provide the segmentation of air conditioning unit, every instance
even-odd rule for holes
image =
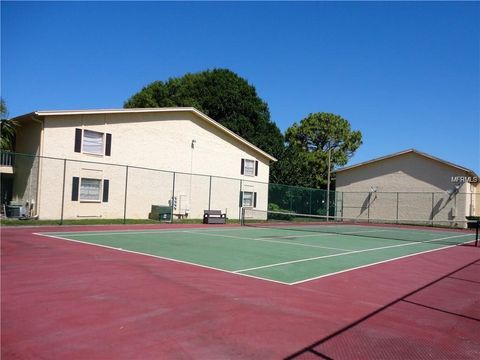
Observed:
[[[23,206],[19,205],[6,205],[5,209],[6,217],[9,218],[18,218],[25,214],[25,209]]]

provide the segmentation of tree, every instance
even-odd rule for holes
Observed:
[[[279,162],[278,171],[278,181],[287,184],[318,188],[323,187],[327,184],[328,164],[328,152],[331,151],[331,170],[337,166],[344,166],[362,143],[362,136],[360,131],[352,131],[349,122],[338,115],[320,112],[311,114],[298,123],[294,123],[285,133],[286,147]]]
[[[17,124],[13,121],[8,119],[8,112],[6,104],[4,100],[0,98],[0,149],[8,151],[14,151],[14,142]]]
[[[172,78],[165,82],[156,81],[148,85],[128,99],[124,104],[124,108],[166,107],[185,106],[196,108],[226,127],[268,153],[276,157],[283,152],[284,138],[276,124],[271,120],[268,105],[256,94],[256,89],[245,80],[230,70],[224,69],[215,69],[192,74],[187,74],[178,78]]]

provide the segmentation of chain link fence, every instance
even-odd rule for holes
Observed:
[[[202,219],[204,210],[221,210],[231,220],[240,219],[242,206],[247,206],[262,210],[282,211],[314,215],[324,215],[363,220],[381,219],[400,223],[419,222],[433,224],[443,221],[463,221],[468,216],[480,216],[480,193],[414,192],[338,192],[294,186],[258,182],[245,177],[240,179],[201,174],[185,173],[91,161],[72,160],[12,153],[0,152],[2,185],[1,194],[2,211],[9,215],[54,220],[93,218],[116,219],[152,219],[159,220]]]
[[[336,192],[332,191],[328,192],[327,190],[309,188],[277,184],[269,184],[269,210],[278,211],[287,211],[301,214],[318,215],[327,215],[334,216],[336,212],[337,202]]]
[[[462,222],[469,216],[480,216],[480,194],[475,193],[421,192],[337,192],[337,202],[336,215],[345,218],[376,221],[376,219],[405,224],[409,223],[438,224],[457,221]]]
[[[251,206],[266,210],[268,199],[268,184],[248,179],[239,179],[200,174],[185,173],[91,161],[66,159],[2,152],[2,194],[2,207],[7,216],[53,220],[92,218],[117,219],[150,219],[172,221],[177,220],[202,219],[204,210],[220,210],[231,220],[239,219],[241,207],[245,205],[243,201],[251,201]]]

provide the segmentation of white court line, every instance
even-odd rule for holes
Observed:
[[[80,244],[94,246],[141,255],[184,264],[201,267],[209,269],[256,279],[285,285],[295,285],[322,278],[350,271],[375,265],[392,261],[403,258],[440,250],[457,246],[458,245],[451,245],[439,248],[416,253],[407,255],[378,262],[364,265],[327,274],[302,280],[295,282],[289,283],[248,274],[244,274],[239,272],[222,269],[185,261],[144,253],[112,247],[110,246],[85,242],[42,233],[33,233],[33,235],[43,236],[61,240],[68,241]],[[456,237],[467,236],[472,234],[466,234],[459,236],[453,236]],[[420,244],[421,243],[409,243],[405,245]],[[472,240],[467,242],[472,242],[476,240]],[[434,240],[440,240],[439,238]],[[368,250],[374,250],[373,248]],[[338,255],[344,255],[343,253]]]
[[[467,236],[471,236],[471,234],[460,235],[440,238],[419,242],[410,242],[403,244],[393,245],[381,247],[365,249],[361,250],[356,250],[343,253],[327,255],[309,258],[290,261],[279,263],[244,269],[233,271],[237,273],[254,270],[267,268],[296,263],[303,262],[311,261],[320,259],[341,256],[350,255],[350,254],[366,252],[374,251],[391,248],[415,245],[436,241]]]
[[[239,239],[250,241],[256,241],[274,243],[293,245],[299,246],[310,247],[327,249],[343,251],[352,251],[349,249],[345,249],[315,245],[299,243],[285,241],[281,241],[262,238],[249,238],[236,236],[232,235],[210,234],[206,233],[205,235],[230,238]],[[193,231],[184,231],[186,232],[194,234],[200,234]]]
[[[110,231],[106,230],[101,232],[91,232],[87,231],[69,232],[55,232],[35,233],[40,235],[47,234],[63,235],[84,236],[103,236],[114,235],[137,234],[147,234],[174,233],[185,232],[185,230],[181,230],[181,227],[176,229],[160,229],[137,231],[139,230],[125,230],[120,232],[116,231]],[[244,229],[239,227],[231,227],[229,228],[216,229],[208,228],[191,228],[192,230],[203,231],[215,231],[213,232],[229,231],[233,229],[252,230],[257,230],[253,228]],[[190,229],[188,228],[182,228],[185,229]]]
[[[228,228],[223,228],[219,229],[211,228],[190,228],[164,229],[144,230],[140,231],[136,230],[127,230],[119,232],[117,231],[110,231],[106,230],[101,232],[91,232],[87,231],[69,232],[55,232],[35,233],[40,235],[45,234],[65,235],[67,236],[71,235],[76,236],[100,236],[119,235],[142,234],[150,234],[173,233],[180,233],[188,231],[197,231],[204,232],[209,231],[218,232],[235,230],[248,231],[254,231],[263,230],[266,228],[240,227],[230,227]],[[284,231],[284,229],[274,229],[276,230],[280,230]]]
[[[388,230],[380,229],[377,229],[373,230],[366,230],[354,231],[338,233],[332,232],[316,232],[315,234],[298,236],[297,235],[285,236],[279,237],[282,238],[288,238],[309,237],[331,236],[336,236],[338,237],[344,235],[357,234],[361,233],[382,232],[386,231]],[[278,238],[275,236],[263,236],[265,237],[260,237],[260,239]],[[296,229],[277,229],[275,230],[290,231],[299,231]]]
[[[60,234],[70,236],[100,236],[119,235],[152,234],[179,233],[183,233],[202,234],[212,236],[232,238],[253,241],[259,241],[284,244],[307,247],[320,248],[351,253],[351,249],[348,249],[298,243],[269,239],[269,237],[249,238],[237,236],[216,234],[208,233],[208,231],[218,232],[225,231],[229,231],[233,229],[250,230],[256,230],[253,228],[239,228],[233,227],[231,228],[214,229],[208,228],[209,229],[201,228],[194,228],[191,230],[176,230],[172,229],[160,230],[151,230],[139,231],[129,230],[121,232],[111,232],[107,231],[101,232],[76,232],[58,233]],[[363,230],[347,232],[341,234],[333,233],[317,233],[308,235],[294,236],[296,235],[281,237],[284,238],[315,237],[326,236],[336,236],[362,233],[381,232],[390,231],[387,229],[373,229],[369,230]],[[278,230],[285,231],[284,229],[280,229],[272,228]],[[48,232],[44,234],[56,234]],[[245,270],[237,270],[240,271],[247,271]]]
[[[151,234],[174,233],[181,233],[195,231],[205,232],[209,231],[218,232],[236,230],[246,231],[265,230],[268,228],[238,227],[231,227],[229,228],[216,229],[210,228],[192,228],[188,230],[168,229],[142,230],[144,231],[131,230],[127,230],[119,232],[115,231],[89,232],[90,231],[67,232],[56,232],[34,233],[41,235],[45,234],[48,235],[53,234],[57,235],[74,236],[101,236],[120,235],[143,234]],[[335,233],[317,233],[310,235],[304,235],[307,236],[339,236]],[[387,231],[382,229],[377,230],[359,231],[357,233],[363,232],[368,232]],[[285,229],[271,228],[277,230],[285,231]],[[354,234],[358,231],[345,233],[348,234]],[[290,231],[297,231],[295,230],[287,230]]]
[[[239,275],[257,279],[281,284],[286,285],[291,285],[288,283],[276,280],[265,278],[247,274],[236,273],[228,270],[190,262],[161,256],[120,248],[104,245],[86,242],[46,234],[40,233],[33,233],[33,235],[43,236],[51,238],[73,242],[85,245],[95,246],[129,253],[151,257],[174,262],[179,263],[196,266],[213,270],[215,270],[231,274]]]
[[[69,232],[65,233],[61,232],[59,234],[67,236],[102,236],[119,235],[152,234],[177,233],[182,233],[203,234],[205,235],[240,239],[254,241],[261,241],[265,242],[286,244],[299,246],[319,248],[348,252],[352,249],[347,249],[315,245],[303,244],[291,242],[274,240],[268,239],[268,237],[253,238],[249,238],[230,235],[212,234],[206,231],[226,231],[238,228],[208,229],[195,228],[192,230],[158,230],[136,231],[112,232],[107,231],[94,233],[86,232]],[[297,236],[289,236],[294,238],[303,237],[332,236],[337,236],[340,234],[332,233],[316,233],[316,234]],[[371,230],[348,232],[339,235],[344,235],[360,233],[386,231],[382,229]],[[49,234],[58,234],[54,232],[49,232],[45,233],[36,233],[39,235],[43,235],[55,237]],[[256,230],[252,228],[246,229],[241,227],[242,231],[247,230]],[[284,231],[283,229],[275,229]]]
[[[205,229],[197,228],[199,229],[187,230],[158,230],[136,231],[114,232],[88,233],[90,232],[78,233],[73,232],[69,233],[60,233],[58,234],[69,236],[104,236],[115,235],[150,234],[175,233],[183,233],[202,234],[212,236],[224,237],[255,241],[262,241],[266,242],[287,244],[308,247],[320,248],[343,251],[351,251],[351,249],[347,249],[315,245],[304,244],[282,241],[271,240],[267,237],[253,238],[248,238],[230,235],[212,234],[206,231],[222,231],[231,230],[237,228],[211,229]],[[340,234],[332,233],[316,233],[316,234],[297,236],[288,236],[293,238],[304,237],[333,236],[337,236]],[[386,231],[382,229],[378,230],[371,230],[348,232],[339,235],[344,235],[360,233]],[[56,234],[54,233],[46,232],[45,234]],[[253,227],[247,230],[254,230]],[[248,229],[241,228],[243,231]],[[275,229],[284,231],[284,229]]]
[[[346,269],[339,271],[318,276],[290,283],[288,285],[295,285],[311,281],[330,276],[342,273],[367,267],[388,262],[405,258],[422,254],[436,251],[449,248],[455,247],[458,245],[449,245],[443,247],[424,251],[406,255],[377,262],[363,265]],[[472,242],[476,240],[474,240],[466,242]]]

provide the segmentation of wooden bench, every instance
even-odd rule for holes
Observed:
[[[204,224],[226,224],[226,214],[222,214],[221,210],[204,210],[203,223]]]

